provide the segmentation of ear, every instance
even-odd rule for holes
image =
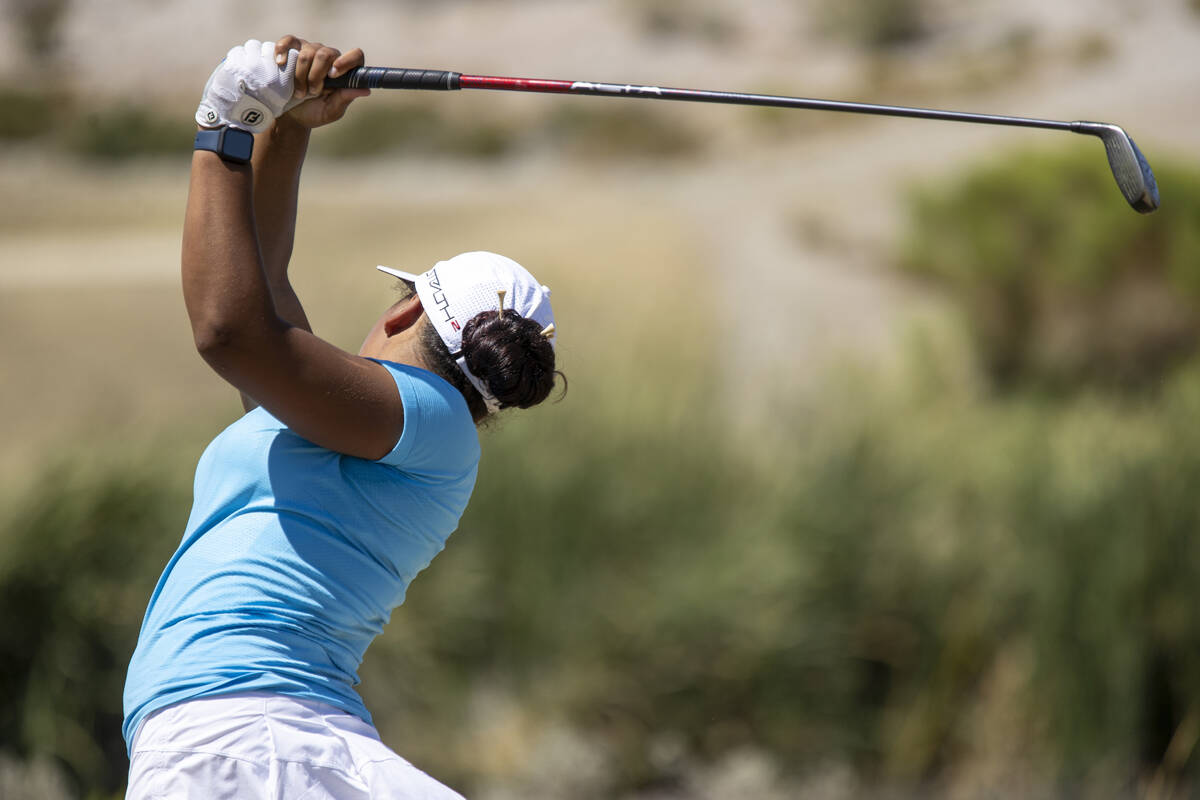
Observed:
[[[384,314],[384,333],[390,337],[410,328],[417,323],[423,312],[423,308],[419,296],[414,295],[396,304]]]

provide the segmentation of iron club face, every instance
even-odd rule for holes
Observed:
[[[1159,208],[1159,195],[1155,177],[1147,161],[1130,136],[1120,127],[1112,124],[1091,122],[1075,122],[1072,129],[1079,133],[1098,136],[1104,144],[1108,161],[1114,177],[1124,197],[1134,209],[1142,213],[1149,213]]]

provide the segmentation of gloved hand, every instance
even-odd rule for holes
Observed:
[[[288,50],[286,66],[280,66],[275,59],[275,43],[250,39],[245,44],[233,47],[210,76],[195,116],[197,123],[204,127],[215,127],[222,124],[227,124],[256,133],[266,130],[277,117],[306,98],[293,99],[294,77],[299,52],[295,49]]]

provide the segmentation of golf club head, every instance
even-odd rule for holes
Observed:
[[[1073,128],[1076,132],[1098,136],[1103,141],[1112,173],[1124,197],[1134,209],[1141,213],[1149,213],[1159,208],[1159,193],[1154,175],[1147,161],[1132,139],[1121,127],[1112,124],[1091,122],[1075,122]]]

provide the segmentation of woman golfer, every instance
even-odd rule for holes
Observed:
[[[274,43],[248,42],[232,49],[210,78],[202,100],[183,236],[182,275],[186,306],[199,353],[218,374],[242,392],[250,411],[211,442],[196,467],[193,509],[182,540],[153,592],[126,680],[124,733],[131,752],[129,798],[450,798],[459,797],[383,746],[354,687],[362,657],[413,579],[441,549],[468,504],[480,451],[475,425],[498,409],[533,406],[548,397],[556,377],[550,292],[514,261],[483,251],[455,256],[416,276],[395,272],[413,290],[374,322],[358,354],[347,353],[313,335],[286,274],[294,235],[299,175],[311,129],[338,120],[362,90],[323,90],[323,79],[364,63],[361,49],[345,53],[289,36]]]

